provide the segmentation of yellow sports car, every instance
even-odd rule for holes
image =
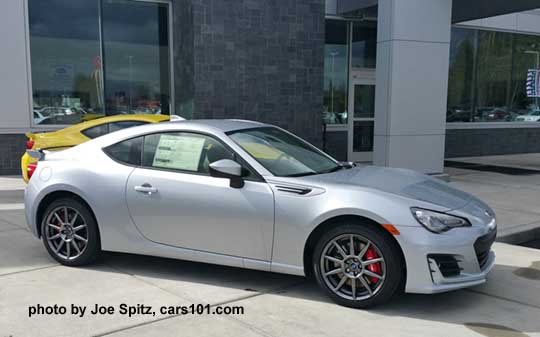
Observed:
[[[26,149],[45,149],[50,151],[61,150],[78,145],[94,138],[125,128],[151,123],[157,123],[171,120],[173,116],[163,115],[117,115],[113,116],[104,117],[82,122],[58,131],[43,133],[26,133],[28,140],[26,143]],[[25,182],[28,182],[36,167],[36,160],[32,158],[26,153],[21,157],[21,163],[22,175]]]

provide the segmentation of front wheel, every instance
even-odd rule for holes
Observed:
[[[315,248],[312,264],[315,276],[320,287],[336,302],[345,306],[357,308],[365,308],[381,304],[388,301],[398,290],[402,280],[402,266],[401,257],[397,245],[380,230],[372,228],[367,225],[348,225],[344,224],[330,230],[321,237]]]
[[[76,199],[68,198],[64,198],[53,201],[48,207],[45,212],[41,226],[42,240],[49,254],[56,260],[62,264],[70,266],[78,266],[88,264],[94,261],[97,257],[100,251],[100,242],[97,224],[89,209],[83,204]]]

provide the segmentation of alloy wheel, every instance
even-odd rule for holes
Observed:
[[[74,260],[83,254],[88,244],[88,229],[87,224],[84,218],[76,209],[66,206],[61,206],[54,209],[49,213],[44,226],[44,233],[48,245],[55,254],[59,257],[66,260]]]
[[[345,299],[359,301],[368,299],[376,295],[381,289],[386,277],[386,264],[383,256],[379,248],[369,240],[357,234],[344,234],[336,237],[328,242],[321,255],[320,262],[321,273],[324,281],[331,291],[340,297]]]

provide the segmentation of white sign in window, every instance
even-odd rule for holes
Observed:
[[[194,136],[161,135],[154,158],[153,165],[155,167],[192,171],[197,171],[205,141],[205,138]]]

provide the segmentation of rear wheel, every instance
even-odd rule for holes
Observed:
[[[100,251],[100,244],[97,226],[93,216],[88,208],[76,199],[66,198],[62,198],[52,202],[46,209],[41,227],[42,240],[47,250],[52,257],[59,262],[65,265],[72,266],[78,266],[88,264],[94,261],[97,257]]]
[[[402,278],[401,256],[396,244],[381,231],[365,225],[349,225],[345,224],[330,230],[321,237],[315,248],[312,262],[314,273],[318,283],[328,296],[341,305],[358,308],[365,308],[386,302],[398,291]]]

